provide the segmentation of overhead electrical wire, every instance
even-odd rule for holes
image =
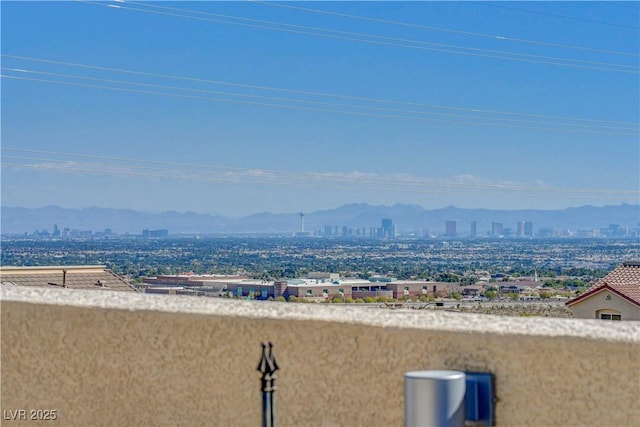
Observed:
[[[472,122],[449,119],[431,118],[393,114],[385,114],[370,112],[343,110],[336,110],[296,105],[288,105],[231,99],[214,98],[201,96],[153,91],[109,86],[103,86],[91,84],[32,78],[1,74],[0,78],[30,81],[36,82],[81,87],[142,94],[166,96],[226,103],[252,105],[275,108],[334,113],[340,114],[375,117],[401,119],[418,121],[447,123],[466,126],[495,127],[521,129],[546,130],[546,131],[608,135],[626,136],[637,137],[637,133],[620,132],[608,131],[600,131],[589,129],[571,129],[556,127],[529,126],[505,123],[495,123],[486,121],[478,122]],[[556,124],[560,127],[564,124]]]
[[[254,98],[270,100],[337,107],[342,107],[362,109],[385,113],[394,113],[436,116],[457,119],[478,119],[478,117],[413,110],[403,110],[368,106],[364,105],[344,104],[299,99],[234,93],[230,92],[206,90],[154,84],[91,77],[14,68],[2,67],[2,70],[15,72],[93,81],[157,88],[190,92],[222,95],[249,98]],[[489,120],[498,122],[519,123],[550,126],[561,126],[577,128],[586,128],[575,130],[609,129],[616,131],[636,131],[636,128],[596,124],[568,123],[553,123],[530,120],[496,117],[483,117],[483,120]],[[218,98],[206,98],[215,101],[226,102]],[[344,111],[332,110],[322,110],[324,111],[345,113]],[[275,106],[272,104],[263,104],[267,106]],[[406,116],[407,119],[412,119],[412,116]],[[44,82],[44,80],[38,79],[36,81]],[[281,106],[286,109],[286,104]]]
[[[189,15],[185,15],[146,9],[132,8],[122,4],[115,5],[83,0],[74,0],[75,2],[93,5],[160,15],[164,15],[209,22],[233,25],[299,34],[380,45],[472,56],[522,62],[561,66],[575,68],[635,74],[640,74],[640,67],[633,65],[594,62],[567,58],[560,58],[485,49],[455,46],[459,49],[465,49],[470,51],[453,50],[447,45],[412,40],[396,39],[401,41],[418,44],[439,45],[444,47],[433,47],[396,43],[392,41],[377,40],[349,37],[331,34],[313,32],[294,29],[271,27],[259,24],[254,24],[220,20]],[[297,26],[307,28],[313,31],[321,31],[337,33],[346,33],[363,37],[370,37],[393,40],[394,38],[357,33],[353,33],[313,27]],[[523,56],[528,58],[500,56],[500,54]],[[235,17],[233,18],[246,20],[249,18]],[[284,25],[275,22],[271,25]],[[188,11],[192,13],[200,13],[197,11]],[[569,62],[553,62],[555,61],[571,61]],[[292,26],[294,24],[283,24]]]
[[[462,107],[403,101],[376,98],[353,96],[331,93],[291,89],[231,82],[165,74],[140,71],[83,64],[22,56],[2,53],[2,57],[41,63],[75,67],[87,69],[114,72],[149,77],[172,79],[185,81],[250,89],[254,89],[292,94],[334,98],[354,101],[398,105],[446,110],[470,112],[478,114],[495,114],[509,116],[568,121],[604,123],[638,127],[639,123],[635,122],[561,116],[504,111],[470,107]]]
[[[504,35],[479,33],[448,28],[424,25],[378,18],[368,17],[311,8],[295,6],[288,3],[280,2],[276,3],[256,0],[245,0],[248,2],[263,5],[302,11],[312,13],[322,14],[366,21],[407,27],[462,35],[495,40],[544,46],[576,50],[627,56],[640,56],[639,53],[594,48],[590,47],[572,45],[534,40],[523,39]]]
[[[258,183],[270,185],[293,185],[322,187],[339,185],[343,189],[349,186],[355,189],[368,188],[377,190],[402,191],[414,193],[425,193],[459,191],[472,191],[473,194],[503,192],[524,192],[528,195],[535,193],[554,193],[566,196],[578,195],[635,197],[640,194],[636,191],[624,190],[544,187],[517,185],[477,184],[410,178],[402,178],[371,176],[366,175],[356,176],[340,174],[308,172],[293,172],[229,167],[187,163],[147,160],[128,158],[3,147],[3,151],[43,154],[54,157],[45,158],[26,156],[3,155],[3,159],[38,161],[49,163],[38,164],[2,162],[3,166],[39,169],[49,169],[117,175],[130,175],[163,178],[232,183]],[[70,162],[69,157],[88,158],[94,160],[105,160],[109,162]],[[220,168],[224,173],[216,172]]]
[[[272,25],[278,25],[315,31],[322,31],[353,36],[368,37],[397,42],[404,42],[447,48],[464,49],[468,50],[500,54],[506,54],[534,58],[565,61],[570,61],[580,63],[599,65],[613,65],[626,68],[638,68],[638,66],[622,64],[613,64],[605,62],[589,61],[567,58],[562,58],[540,55],[535,55],[523,53],[470,47],[440,43],[429,42],[418,40],[408,39],[347,31],[335,30],[322,27],[316,27],[263,20],[215,13],[163,6],[146,3],[141,3],[127,0],[126,4],[138,5],[149,8],[155,8],[196,14],[200,15],[213,16]],[[89,2],[86,0],[75,0],[79,2]],[[139,11],[141,9],[131,9]]]
[[[330,97],[343,100],[457,111],[481,115],[469,116],[422,111],[417,111],[320,101],[309,99],[290,98],[170,86],[147,82],[129,81],[9,67],[2,67],[6,71],[77,80],[71,81],[36,79],[22,76],[1,74],[2,78],[144,94],[178,97],[210,101],[355,115],[451,123],[468,126],[490,126],[609,135],[638,136],[638,123],[633,122],[508,112],[371,98],[244,84],[80,64],[14,55],[1,54],[6,58],[142,76],[186,81],[309,96]],[[3,167],[43,169],[118,175],[127,175],[233,183],[249,182],[271,185],[330,186],[345,189],[369,189],[379,191],[426,193],[440,193],[459,191],[475,195],[509,192],[526,197],[536,193],[550,193],[570,197],[589,195],[595,197],[638,197],[640,192],[627,190],[562,188],[540,186],[479,184],[421,179],[333,173],[279,171],[159,161],[5,147],[3,151],[29,153],[50,156],[46,158],[29,156],[3,155],[3,159],[36,162],[48,162],[52,164],[19,163],[0,161]],[[528,62],[637,74],[637,66],[534,55],[436,43],[259,20],[146,4],[140,4],[147,8],[169,9],[197,14],[203,14],[260,23],[260,25],[226,21],[133,8],[110,4],[82,1],[90,4],[212,22],[399,47]],[[85,81],[196,93],[333,107],[361,109],[370,111],[355,111],[210,97],[117,86],[103,86],[77,82]],[[639,55],[565,45],[556,45],[564,48],[622,55]],[[488,114],[549,120],[565,120],[573,123],[560,123],[487,116]],[[475,51],[522,56],[518,58],[480,54]],[[593,129],[613,129],[633,133],[598,132]],[[68,157],[92,159],[97,161],[69,162]],[[543,42],[509,39],[522,43],[553,45]],[[451,120],[420,117],[425,115],[455,118]],[[329,32],[334,34],[321,34],[291,28]],[[538,124],[548,127],[515,125],[511,123]],[[566,62],[545,62],[528,58],[547,59]],[[496,36],[468,33],[473,36],[500,38]],[[261,24],[286,26],[290,28],[266,27]],[[469,122],[458,119],[483,120],[483,122]],[[432,27],[436,31],[457,31]],[[349,36],[374,38],[379,40],[353,38]],[[567,129],[552,126],[574,127],[583,129]],[[422,46],[402,44],[394,42],[414,43]],[[603,65],[611,68],[593,67],[589,65]],[[450,47],[468,51],[450,51]],[[192,168],[200,169],[195,174]],[[335,34],[350,35],[345,37]]]
[[[500,2],[492,2],[488,3],[484,2],[472,2],[478,5],[487,6],[491,7],[517,11],[520,12],[539,15],[548,16],[565,19],[579,21],[593,23],[603,25],[612,26],[636,30],[640,28],[637,26],[633,26],[621,24],[604,22],[600,21],[577,17],[562,15],[546,12],[529,10],[525,9],[516,8],[511,6],[506,6],[502,4],[495,4]]]

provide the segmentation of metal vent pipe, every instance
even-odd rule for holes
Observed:
[[[437,370],[435,371],[415,371],[406,373],[404,381],[405,405],[405,427],[463,427],[465,423],[465,403],[466,377],[464,372],[458,371]]]

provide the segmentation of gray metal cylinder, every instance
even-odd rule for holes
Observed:
[[[464,372],[440,370],[441,371],[415,371],[406,373],[404,382],[405,420],[405,427],[464,427],[465,409],[464,401],[466,388]]]

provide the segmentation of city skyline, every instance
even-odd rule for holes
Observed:
[[[638,5],[601,2],[536,2],[514,3],[434,2],[280,3],[258,2],[131,2],[2,2],[2,205],[34,208],[51,205],[78,208],[93,206],[153,211],[190,211],[235,217],[261,212],[311,212],[356,202],[380,205],[414,204],[430,210],[447,206],[511,210],[635,204],[640,200],[639,131],[640,102]]]
[[[339,237],[350,236],[371,237],[414,236],[477,237],[490,236],[494,237],[571,236],[593,237],[602,236],[634,236],[638,233],[640,222],[640,205],[628,205],[610,206],[601,208],[590,206],[551,211],[533,210],[513,210],[462,209],[453,207],[443,209],[427,210],[414,205],[374,206],[363,204],[351,204],[332,209],[304,213],[305,231],[301,231],[300,213],[257,213],[241,218],[220,217],[193,212],[183,213],[172,211],[154,213],[129,210],[96,208],[82,209],[67,209],[59,207],[51,207],[36,209],[2,207],[2,235],[23,235],[27,233],[48,235],[51,225],[61,233],[65,228],[69,235],[82,234],[89,230],[95,230],[104,235],[128,233],[139,234],[141,229],[156,230],[168,229],[171,234],[230,234],[244,233]]]

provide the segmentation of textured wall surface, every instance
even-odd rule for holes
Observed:
[[[501,426],[640,426],[640,323],[569,319],[513,318],[416,310],[386,310],[355,307],[236,301],[189,297],[120,294],[105,292],[16,288],[2,290],[1,383],[2,425],[73,426],[260,426],[259,362],[262,341],[273,341],[278,364],[277,419],[280,426],[403,426],[403,373],[416,370],[447,369],[493,372],[496,382],[496,425]],[[31,421],[31,410],[56,410],[56,421]],[[26,421],[14,421],[16,410],[26,410]]]

